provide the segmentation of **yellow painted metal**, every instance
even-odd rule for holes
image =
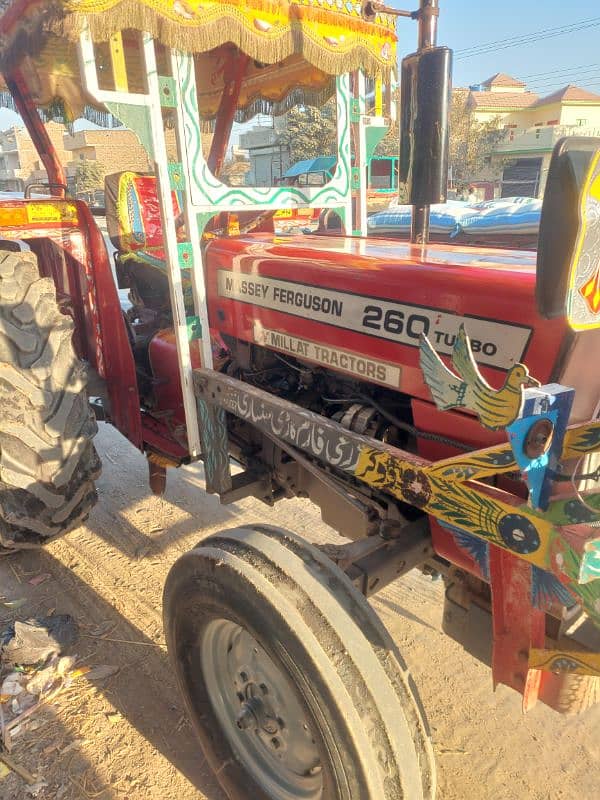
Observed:
[[[8,228],[28,224],[29,220],[28,219],[26,210],[24,206],[16,207],[4,207],[0,206],[0,228]]]
[[[435,465],[419,467],[414,462],[399,458],[393,452],[363,447],[353,474],[361,481],[372,487],[387,492],[399,500],[415,505],[450,526],[459,526],[462,530],[484,538],[489,542],[505,549],[510,549],[498,532],[501,520],[516,517],[535,528],[539,543],[528,552],[519,553],[520,557],[532,564],[547,569],[551,561],[551,547],[556,538],[556,530],[551,522],[536,514],[532,510],[510,504],[508,494],[504,502],[504,494],[480,484],[471,482],[464,484],[465,478],[459,479],[455,476],[442,479],[434,473]]]
[[[128,92],[129,88],[128,83],[127,72],[123,42],[121,31],[111,34],[109,41],[110,54],[115,86],[116,91]]]
[[[379,77],[375,82],[375,116],[383,116],[383,82]]]

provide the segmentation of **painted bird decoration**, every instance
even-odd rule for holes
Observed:
[[[492,430],[502,429],[509,425],[519,416],[523,404],[525,387],[540,386],[539,382],[530,376],[526,366],[519,363],[511,367],[501,388],[496,390],[488,384],[481,374],[474,359],[468,335],[462,323],[453,347],[452,363],[458,375],[446,367],[426,336],[421,336],[420,353],[420,365],[427,385],[438,408],[444,410],[455,408],[464,408],[477,414],[482,425]]]

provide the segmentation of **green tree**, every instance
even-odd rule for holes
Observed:
[[[292,109],[287,116],[287,130],[282,135],[280,141],[289,145],[292,162],[330,155],[337,155],[337,130],[335,104],[333,100],[329,100],[321,109],[313,106],[300,106]]]
[[[492,179],[498,176],[500,168],[492,166],[489,158],[495,147],[502,138],[504,133],[499,127],[499,117],[494,118],[484,123],[480,123],[475,120],[468,104],[469,93],[465,90],[458,90],[453,93],[450,111],[450,130],[449,161],[452,168],[453,181],[455,184],[466,183],[478,179]]]
[[[245,182],[245,176],[250,171],[251,165],[249,161],[238,154],[235,154],[224,162],[220,172],[219,177],[224,183],[230,186],[243,186]]]
[[[386,135],[377,146],[373,155],[380,156],[393,156],[397,157],[399,154],[399,127],[397,122],[391,125]]]
[[[92,192],[103,187],[104,175],[101,165],[97,161],[86,159],[77,163],[75,174],[75,189],[77,193]]]

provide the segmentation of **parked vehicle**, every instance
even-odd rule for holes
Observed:
[[[85,202],[88,206],[93,214],[98,216],[102,216],[106,213],[105,200],[105,194],[103,190],[97,190],[93,192],[78,192],[76,195],[76,199]]]
[[[539,699],[560,711],[581,711],[598,698],[600,654],[593,644],[600,621],[600,493],[594,456],[600,449],[600,424],[596,419],[600,389],[600,140],[572,139],[558,143],[548,179],[537,255],[428,242],[430,206],[445,201],[451,52],[436,45],[438,0],[421,0],[418,12],[393,11],[371,1],[360,4],[239,2],[175,3],[164,0],[13,1],[0,18],[5,101],[19,110],[48,173],[51,198],[0,199],[0,543],[5,550],[40,546],[82,524],[93,507],[100,464],[93,443],[97,418],[107,420],[147,456],[152,491],[165,492],[167,469],[203,459],[207,489],[229,504],[251,495],[270,505],[285,498],[306,497],[319,506],[324,520],[352,542],[322,549],[290,532],[260,525],[221,531],[181,557],[171,569],[164,592],[164,628],[177,679],[204,753],[228,797],[280,800],[421,800],[435,795],[435,764],[428,725],[409,669],[367,599],[414,568],[445,581],[444,630],[491,667],[493,679],[522,693],[525,710]],[[237,111],[285,103],[305,90],[325,96],[336,87],[339,151],[334,175],[324,186],[226,187],[218,178]],[[102,123],[113,113],[135,130],[155,163],[153,176],[124,172],[107,179],[106,205],[120,288],[129,288],[132,307],[122,311],[103,239],[86,203],[65,197],[64,174],[35,105],[68,120],[84,113]],[[416,17],[420,47],[403,61],[400,172],[413,207],[410,242],[366,239],[366,127],[384,124],[364,112],[365,73],[384,79],[396,63],[395,21],[396,15]],[[279,237],[272,232],[272,216],[280,207],[334,209],[343,226],[338,235]],[[202,122],[213,120],[209,155],[202,153]],[[166,155],[174,131],[179,155]]]

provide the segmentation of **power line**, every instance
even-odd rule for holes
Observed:
[[[546,84],[551,82],[572,81],[572,80],[581,81],[587,80],[591,74],[597,73],[600,69],[600,64],[599,64],[584,70],[574,70],[570,72],[566,72],[548,73],[533,79],[526,79],[519,76],[523,82],[526,82],[528,86]]]
[[[495,40],[490,42],[477,44],[470,47],[455,51],[457,55],[462,55],[471,52],[471,51],[496,47],[496,46],[523,40],[529,40],[533,37],[541,36],[550,33],[554,33],[561,32],[572,27],[590,24],[596,24],[600,21],[600,17],[595,17],[564,25],[552,28],[547,28],[525,34],[520,34],[516,36]]]
[[[590,91],[596,87],[600,87],[600,82],[596,81],[585,86],[577,87],[582,89],[586,91]],[[536,93],[544,95],[545,93],[552,94],[555,92],[549,91],[550,86],[549,88],[543,89]],[[558,91],[561,89],[557,89],[554,91]],[[593,76],[596,77],[600,78],[600,76]]]
[[[556,82],[552,82],[548,83],[545,82],[537,84],[532,84],[529,89],[536,92],[545,91],[552,88],[558,91],[560,89],[565,87],[563,86],[557,86]],[[590,82],[600,78],[600,73],[595,73],[595,74],[587,76],[585,80],[577,83],[577,84],[568,83],[567,85],[575,85],[579,88],[585,89]]]
[[[551,38],[557,38],[563,35],[575,33],[584,30],[595,28],[599,26],[600,22],[583,26],[553,34],[548,34],[544,36],[532,37],[528,39],[523,39],[519,41],[501,46],[492,47],[457,57],[456,60],[458,61],[483,55],[490,53],[496,53],[504,50],[527,45],[535,44]]]
[[[527,44],[528,45],[552,38],[570,34],[600,26],[600,18],[593,18],[571,25],[556,29],[550,29],[517,37],[497,41],[459,51],[456,54],[456,61],[461,60],[516,47]]]
[[[564,74],[576,71],[588,71],[600,67],[600,64],[588,64],[586,65],[575,66],[569,68],[565,67],[554,70],[518,76],[522,80],[535,77],[545,77],[548,75],[552,75],[557,73]]]

